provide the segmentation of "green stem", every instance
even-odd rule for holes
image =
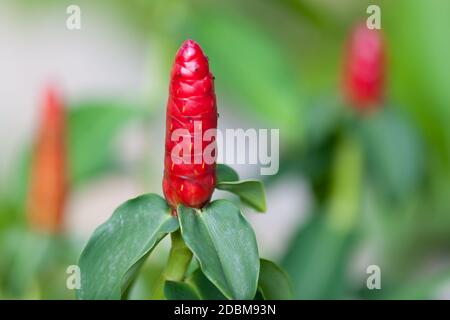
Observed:
[[[180,229],[171,234],[172,246],[169,255],[168,262],[159,279],[155,286],[155,290],[153,294],[152,298],[156,300],[160,300],[164,299],[164,285],[166,280],[175,281],[182,281],[191,261],[192,257],[192,253],[189,249],[185,244],[181,234]]]
[[[329,212],[328,219],[332,227],[344,232],[351,230],[357,221],[360,209],[360,201],[363,173],[363,154],[359,140],[354,136],[350,134],[346,134],[341,139],[337,147],[333,167],[331,192],[329,206],[328,208]]]

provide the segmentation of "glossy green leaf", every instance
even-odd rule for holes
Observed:
[[[190,275],[188,277],[185,281],[194,287],[199,296],[203,300],[226,300],[226,298],[206,277],[201,270],[202,269],[197,269]]]
[[[216,169],[216,178],[217,182],[215,183],[219,184],[225,182],[230,182],[237,181],[239,180],[239,176],[237,172],[232,168],[227,165],[223,164],[217,164]]]
[[[229,299],[251,299],[255,296],[259,271],[259,258],[255,234],[249,223],[245,219],[238,208],[231,202],[224,200],[215,200],[206,207],[200,210],[179,206],[178,213],[182,234],[186,244],[191,250],[199,262],[202,270],[206,277]]]
[[[109,220],[96,229],[82,253],[78,264],[81,271],[81,287],[77,292],[77,298],[82,299],[120,299],[122,294],[132,280],[144,259],[165,235],[178,229],[178,221],[171,214],[171,209],[162,197],[154,194],[146,194],[128,201],[117,208]]]
[[[266,202],[265,195],[264,186],[262,182],[258,180],[242,180],[244,181],[223,182],[216,185],[217,189],[228,191],[233,193],[237,195],[243,203],[251,207],[259,212],[266,212]]]
[[[195,290],[192,286],[187,283],[183,282],[171,281],[165,281],[164,292],[165,297],[169,300],[200,300],[200,298]]]
[[[237,195],[243,203],[251,207],[259,212],[266,212],[266,204],[264,186],[261,181],[253,180],[249,180],[239,181],[239,176],[235,170],[224,164],[218,164],[216,170],[217,181],[216,186],[217,189],[228,191]]]
[[[292,299],[292,289],[287,275],[278,265],[271,261],[264,259],[260,259],[260,273],[258,283],[258,288],[262,295],[265,300],[283,300]]]

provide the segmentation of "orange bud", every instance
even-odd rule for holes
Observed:
[[[61,100],[54,88],[50,87],[46,90],[43,103],[42,116],[36,139],[32,156],[31,172],[29,188],[28,203],[28,216],[31,226],[36,229],[53,233],[60,231],[62,228],[62,223],[64,207],[67,190],[66,161],[65,138],[65,117],[64,108]]]

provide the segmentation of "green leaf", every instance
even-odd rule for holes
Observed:
[[[420,138],[412,125],[396,111],[387,108],[362,123],[362,135],[366,149],[370,172],[379,189],[396,198],[401,198],[406,196],[417,190],[421,183],[424,176],[424,149]]]
[[[245,204],[251,207],[259,212],[266,212],[266,202],[265,195],[264,186],[262,182],[257,180],[242,180],[244,181],[222,182],[217,184],[216,187],[218,189],[228,191],[233,193],[237,195],[241,200]]]
[[[264,259],[260,259],[260,272],[258,284],[258,288],[261,292],[262,296],[265,300],[283,300],[292,299],[292,289],[287,275],[278,265],[271,261]]]
[[[102,103],[87,103],[75,107],[68,112],[68,150],[70,162],[70,175],[72,184],[77,185],[100,174],[117,166],[113,150],[113,143],[118,132],[132,119],[138,114],[135,108],[120,106],[116,104]]]
[[[239,176],[237,172],[232,168],[224,164],[217,164],[216,169],[216,176],[217,184],[219,184],[225,182],[230,182],[237,181],[239,180]]]
[[[217,181],[216,186],[217,189],[228,191],[237,195],[243,203],[251,207],[259,212],[266,212],[266,203],[263,182],[256,180],[250,180],[238,181],[239,177],[236,171],[230,167],[224,164],[218,164],[216,170]]]
[[[184,281],[193,286],[198,294],[202,300],[226,300],[226,298],[206,277],[201,270],[202,269],[197,269]]]
[[[168,233],[173,232],[178,229],[178,222],[171,214],[171,209],[162,197],[154,194],[146,194],[126,202],[116,209],[110,219],[96,229],[82,253],[78,264],[81,271],[81,287],[77,292],[77,298],[82,299],[120,299],[122,294],[132,280],[136,272],[146,257],[160,240]]]
[[[198,260],[202,270],[206,277],[229,299],[251,299],[255,296],[259,271],[259,258],[255,234],[249,223],[245,219],[238,208],[231,202],[224,200],[216,200],[201,210],[189,208],[179,205],[178,213],[183,239]]]
[[[171,281],[166,281],[165,283],[164,290],[164,294],[167,299],[172,300],[200,300],[200,298],[193,287],[187,283],[183,282]]]
[[[305,115],[306,123],[306,133],[308,148],[315,149],[322,147],[335,133],[342,122],[343,114],[346,108],[336,101],[335,95],[331,96],[321,96],[316,98],[310,102],[311,106],[307,110]]]
[[[345,277],[346,273],[349,256],[353,247],[353,235],[349,232],[340,232],[342,229],[332,227],[328,220],[328,216],[324,216],[322,212],[314,212],[312,219],[303,226],[287,250],[287,254],[282,264],[291,279],[295,299],[333,299],[342,297],[347,281]]]

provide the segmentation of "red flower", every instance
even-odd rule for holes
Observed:
[[[56,232],[61,230],[64,206],[65,202],[67,186],[66,168],[65,131],[65,116],[62,102],[52,87],[46,90],[42,112],[42,116],[40,125],[35,143],[31,167],[31,172],[28,202],[28,215],[30,223],[34,228],[50,232]]]
[[[347,45],[344,64],[343,77],[343,88],[345,96],[352,106],[359,110],[373,110],[380,106],[382,102],[384,93],[385,71],[385,44],[380,30],[369,30],[364,23],[356,26],[351,35]]]
[[[176,55],[174,64],[172,68],[166,118],[166,133],[165,166],[163,184],[163,190],[166,199],[172,207],[182,204],[191,207],[201,208],[209,201],[214,190],[216,179],[215,166],[215,159],[212,163],[201,157],[201,161],[194,162],[194,157],[199,155],[199,150],[194,150],[194,130],[199,130],[203,135],[207,129],[217,129],[217,116],[216,101],[212,74],[210,72],[207,58],[198,44],[192,40],[187,40],[183,44]],[[190,152],[188,156],[190,163],[185,162],[179,163],[173,160],[182,160],[181,157],[186,156],[184,152],[174,157],[172,152],[179,141],[172,141],[171,136],[177,128],[186,131],[184,138],[189,142],[188,148]],[[200,136],[202,154],[206,147],[211,141],[203,141]]]

